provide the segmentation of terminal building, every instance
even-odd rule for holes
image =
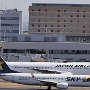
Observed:
[[[82,60],[86,61],[90,61],[90,43],[74,42],[66,42],[66,37],[64,35],[56,34],[29,34],[30,35],[26,34],[18,35],[20,34],[16,35],[13,35],[9,38],[12,38],[8,41],[1,41],[0,45],[1,47],[1,54],[9,54],[7,53],[11,54],[10,53],[14,55],[16,54],[20,55],[21,54],[25,54],[29,55],[34,54],[43,54],[45,59],[46,57],[47,59],[47,55],[48,55],[50,59],[48,60],[53,59],[59,59],[68,60],[72,61],[75,60],[79,61],[77,60],[84,61]]]

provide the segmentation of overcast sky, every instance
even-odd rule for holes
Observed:
[[[0,9],[12,9],[16,8],[21,11],[22,11],[23,15],[24,16],[28,16],[28,9],[30,5],[31,7],[32,3],[54,3],[58,4],[63,3],[70,4],[68,3],[73,4],[90,4],[90,0],[0,0]]]

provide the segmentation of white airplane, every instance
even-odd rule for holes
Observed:
[[[44,73],[57,73],[61,74],[59,73],[64,74],[69,74],[80,75],[78,74],[83,75],[86,74],[84,75],[89,75],[90,73],[90,63],[83,63],[85,62],[81,63],[72,63],[74,62],[70,63],[72,62],[68,63],[61,63],[47,62],[6,62],[11,69],[14,70],[25,73],[30,73],[31,71],[32,70]]]
[[[10,69],[6,63],[5,63],[1,57],[0,58],[0,78],[2,78],[2,79],[16,83],[30,85],[37,85],[44,86],[48,86],[48,89],[46,90],[51,90],[51,86],[54,86],[59,89],[67,89],[69,85],[70,86],[82,86],[80,87],[86,86],[90,86],[90,75],[69,75],[55,74],[36,74],[30,73],[32,74],[28,73],[20,73],[16,71]]]

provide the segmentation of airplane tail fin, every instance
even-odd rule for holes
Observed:
[[[0,73],[16,73],[18,71],[11,70],[3,59],[4,58],[0,57]]]

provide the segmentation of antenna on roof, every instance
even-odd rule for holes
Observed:
[[[17,0],[15,0],[15,8],[17,8]]]
[[[6,6],[5,9],[6,11]]]
[[[1,3],[1,11],[2,9],[2,1]]]

